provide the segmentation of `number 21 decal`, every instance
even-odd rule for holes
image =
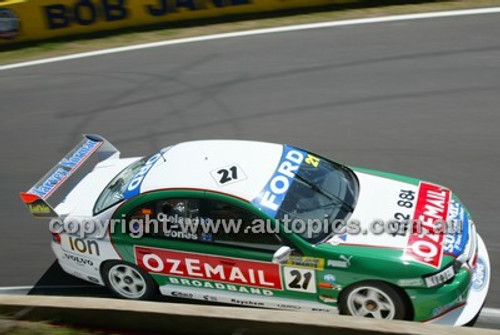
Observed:
[[[222,167],[211,171],[211,174],[214,179],[219,185],[219,186],[223,186],[237,182],[246,179],[246,176],[241,168],[237,164],[233,164],[228,166]]]
[[[316,293],[316,289],[315,270],[309,269],[296,268],[284,267],[284,276],[286,288],[287,290],[294,291],[310,293]]]

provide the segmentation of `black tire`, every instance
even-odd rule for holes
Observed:
[[[135,300],[150,300],[156,296],[158,289],[157,284],[149,274],[140,268],[130,263],[119,261],[110,261],[103,264],[101,268],[101,275],[106,285],[113,293],[116,297]]]
[[[403,293],[391,285],[383,282],[371,281],[357,283],[349,287],[342,291],[339,297],[339,310],[341,314],[389,320],[397,319],[402,320],[410,320],[412,308]]]

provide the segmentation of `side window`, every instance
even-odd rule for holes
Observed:
[[[131,236],[136,235],[140,237],[144,236],[156,238],[164,238],[194,241],[200,240],[201,234],[201,229],[196,229],[194,225],[199,218],[199,210],[200,200],[195,198],[191,199],[182,199],[177,198],[173,199],[166,199],[148,203],[145,204],[131,212],[127,217],[128,227],[128,232]]]
[[[155,238],[180,240],[238,247],[274,252],[280,248],[283,244],[278,235],[267,231],[267,223],[259,219],[255,214],[236,206],[220,201],[192,198],[173,198],[147,203],[131,211],[127,217],[127,233],[134,237],[139,238],[143,236]]]
[[[200,212],[204,222],[209,224],[211,233],[210,238],[214,244],[229,245],[237,247],[275,251],[280,248],[283,244],[279,237],[275,234],[268,232],[266,223],[261,220],[257,220],[259,217],[248,211],[221,201],[209,200],[204,200],[201,205]]]

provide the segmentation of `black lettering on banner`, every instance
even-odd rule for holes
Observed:
[[[206,9],[209,2],[211,2],[214,7],[218,8],[250,4],[252,0],[156,0],[156,3],[153,5],[146,5],[145,7],[147,12],[152,16],[161,16],[176,12],[181,8],[185,8],[191,10],[197,10]]]
[[[158,0],[156,6],[154,5],[147,5],[146,8],[147,12],[152,16],[162,16],[175,11],[175,6],[170,5],[169,1],[167,0]]]
[[[251,0],[212,0],[214,6],[219,7],[233,6],[249,4],[251,3]]]
[[[66,12],[66,6],[59,4],[54,5],[44,6],[45,16],[47,18],[47,22],[49,29],[58,29],[68,27],[70,22]]]
[[[79,0],[70,5],[58,4],[44,6],[43,8],[49,29],[59,29],[69,27],[72,23],[84,26],[92,25],[100,19],[109,22],[117,21],[125,19],[129,14],[129,10],[126,6],[126,0]]]
[[[95,22],[97,18],[97,12],[96,8],[93,3],[89,0],[81,0],[75,5],[73,10],[74,14],[74,18],[77,23],[81,25],[86,26],[91,24]]]
[[[129,12],[128,8],[125,5],[126,0],[102,0],[102,3],[105,19],[108,22],[118,21],[124,19],[128,16]]]

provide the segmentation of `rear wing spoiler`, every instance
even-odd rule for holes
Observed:
[[[104,138],[98,135],[90,134],[85,134],[83,140],[66,155],[43,177],[32,187],[26,192],[21,193],[21,199],[26,205],[33,216],[40,218],[55,218],[60,216],[48,202],[48,200],[57,190],[72,175],[92,156],[96,154],[99,162],[111,158],[119,158],[120,152],[109,142]]]

